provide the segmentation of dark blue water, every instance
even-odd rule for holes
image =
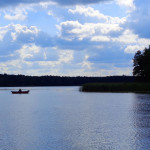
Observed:
[[[150,149],[150,94],[118,93],[83,93],[78,91],[79,87],[30,87],[25,89],[30,89],[30,94],[22,95],[14,95],[10,93],[11,89],[19,89],[17,88],[0,88],[0,150],[146,150]]]

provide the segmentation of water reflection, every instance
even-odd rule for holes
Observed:
[[[150,94],[135,94],[135,98],[133,108],[134,113],[133,114],[133,125],[136,131],[136,145],[140,147],[140,149],[145,150],[149,149],[150,145]]]
[[[28,95],[11,95],[8,90],[1,91],[0,104],[0,148],[3,150],[45,150],[100,150],[148,150],[150,146],[150,95],[146,94],[120,93],[82,93],[78,91],[78,87],[39,87],[34,88],[28,88],[32,92]]]

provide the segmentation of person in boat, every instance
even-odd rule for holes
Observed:
[[[20,90],[19,88],[19,92],[22,92],[21,88]]]

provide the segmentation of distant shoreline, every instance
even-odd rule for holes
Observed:
[[[81,86],[80,91],[85,92],[108,92],[127,93],[150,93],[150,83],[138,83],[134,82],[132,83],[91,83],[85,84]]]
[[[135,78],[136,77],[130,76],[115,76],[97,77],[88,77],[78,76],[74,77],[64,76],[50,76],[52,75],[46,76],[30,76],[20,75],[16,75],[0,74],[0,87],[29,87],[35,86],[33,87],[40,86],[80,86],[87,83],[100,82],[100,83],[121,82],[134,82]]]

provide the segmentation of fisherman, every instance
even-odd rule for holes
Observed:
[[[19,88],[19,92],[22,92],[21,88],[20,90]]]

